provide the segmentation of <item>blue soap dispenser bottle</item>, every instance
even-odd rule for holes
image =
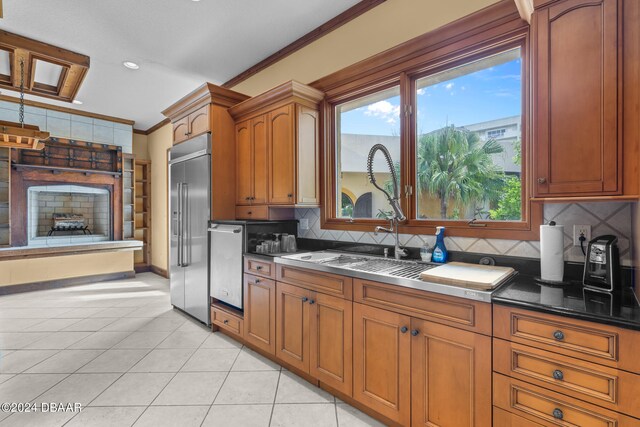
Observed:
[[[444,237],[445,227],[443,226],[437,226],[436,229],[436,242],[433,251],[432,262],[439,263],[446,263],[448,256],[448,252],[445,245],[444,241]]]

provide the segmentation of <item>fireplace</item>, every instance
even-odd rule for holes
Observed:
[[[11,188],[11,247],[44,246],[49,247],[122,240],[123,219],[122,162],[122,147],[56,138],[50,138],[42,151],[16,150],[12,153]],[[61,222],[61,216],[67,216],[66,222]],[[54,215],[59,218],[54,223]]]
[[[110,194],[107,189],[76,185],[47,185],[45,186],[32,186],[28,188],[27,212],[28,216],[28,246],[45,246],[112,240],[110,202]]]

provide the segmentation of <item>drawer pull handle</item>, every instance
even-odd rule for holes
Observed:
[[[229,320],[224,320],[223,322],[226,326],[229,322]]]
[[[560,341],[564,340],[565,336],[563,332],[559,330],[558,330],[553,333],[553,337],[558,341]]]
[[[406,326],[402,326],[404,327],[401,327],[400,331],[402,332],[400,333],[405,333],[409,330],[408,329]]]
[[[255,279],[254,283],[257,284],[259,284],[261,282],[260,279]]]
[[[415,336],[419,335],[419,331],[416,329],[415,329],[411,331],[411,335],[414,336]]]
[[[315,300],[311,299],[309,302],[310,306],[311,305],[315,304]]]
[[[303,297],[302,300],[303,303],[307,302],[309,300],[308,297]]]
[[[563,372],[560,370],[554,370],[553,373],[553,378],[557,380],[563,380],[564,378]]]
[[[258,270],[262,270],[263,267],[259,265],[255,267],[257,271]]]
[[[555,408],[552,414],[554,418],[562,420],[564,415],[562,410],[558,408]]]

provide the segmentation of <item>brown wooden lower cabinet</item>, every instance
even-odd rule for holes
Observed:
[[[491,392],[491,338],[486,336],[415,318],[411,318],[411,378],[412,426],[443,426],[478,427],[491,425],[492,420],[491,411],[492,405]]]
[[[482,427],[491,425],[491,341],[490,337],[360,304],[354,302],[354,399],[394,421],[403,425],[455,427]]]
[[[278,282],[276,286],[276,356],[283,361],[304,372],[309,372],[309,327],[308,323],[309,315],[309,297],[312,292],[299,287]]]
[[[620,427],[640,426],[640,420],[581,401],[572,397],[543,388],[496,373],[493,373],[493,382],[494,405],[504,410],[545,426]]]
[[[354,399],[392,420],[404,425],[409,425],[411,417],[411,336],[408,331],[411,326],[411,317],[361,304],[353,303],[353,353],[354,357],[353,378],[354,382],[353,391]]]
[[[539,427],[543,425],[526,419],[496,407],[493,407],[493,426],[498,427]]]
[[[246,341],[256,347],[272,355],[276,353],[275,331],[276,303],[276,286],[275,281],[247,274],[244,274],[244,336]]]
[[[278,282],[276,286],[276,356],[284,362],[310,375],[337,390],[350,396],[352,392],[352,312],[351,301],[315,292],[296,286]]]

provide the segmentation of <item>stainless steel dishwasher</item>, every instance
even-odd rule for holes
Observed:
[[[243,277],[244,226],[227,224],[211,223],[208,229],[209,233],[209,284],[211,297],[228,304],[239,309],[243,308]]]

